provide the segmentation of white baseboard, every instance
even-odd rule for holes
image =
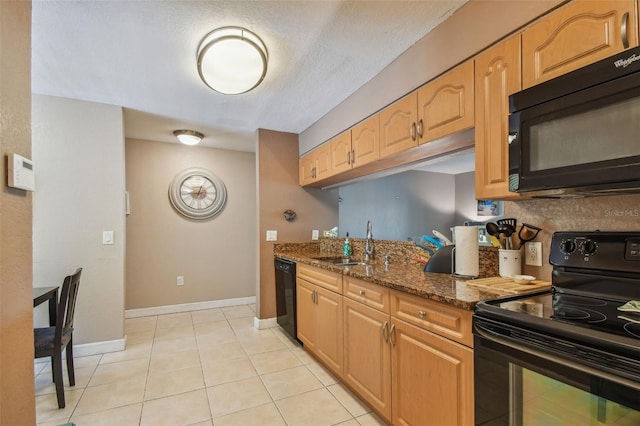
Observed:
[[[125,349],[126,345],[126,336],[123,338],[109,341],[95,342],[91,343],[74,345],[73,348],[73,353],[74,357],[81,357],[85,356],[102,354],[107,353],[121,351]]]
[[[169,305],[154,307],[125,310],[125,318],[133,318],[156,315],[175,313],[216,308],[242,305],[256,303],[256,299],[255,295],[250,297],[229,299],[201,302],[189,303],[185,304]]]
[[[278,326],[277,319],[276,317],[271,318],[261,319],[254,317],[254,328],[258,329],[262,329],[273,328]]]

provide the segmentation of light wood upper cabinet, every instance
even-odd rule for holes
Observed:
[[[315,181],[324,179],[330,176],[332,172],[331,165],[331,148],[330,144],[324,144],[313,151],[299,158],[299,183],[302,187]]]
[[[382,416],[389,422],[391,419],[391,347],[388,340],[390,323],[390,318],[389,314],[377,310],[345,297],[344,302],[344,370],[343,379],[349,385]]]
[[[410,148],[417,146],[417,92],[414,92],[394,103],[380,112],[380,159],[395,154]]]
[[[474,406],[473,351],[469,348],[400,320],[392,319],[394,327],[392,335],[392,416],[394,425],[474,425]]]
[[[509,109],[508,96],[521,89],[521,61],[520,36],[517,35],[481,53],[475,60],[475,112],[476,116],[475,137],[475,191],[477,199],[501,199],[516,198],[520,195],[508,191],[509,159],[509,132],[508,125]]]
[[[474,60],[469,60],[429,83],[418,90],[418,118],[417,131],[419,144],[426,143],[460,131],[472,128],[474,124]]]
[[[523,88],[527,88],[618,53],[629,47],[638,46],[638,20],[635,0],[607,0],[600,1],[574,0],[541,20],[522,33]]]
[[[377,114],[354,126],[351,131],[351,138],[352,154],[351,159],[352,167],[355,168],[370,163],[379,159],[380,157],[380,116]]]
[[[352,154],[352,140],[351,131],[349,130],[341,134],[330,141],[332,173],[335,174],[348,170],[352,168],[352,162],[351,158]]]
[[[380,156],[379,151],[379,115],[376,114],[336,137],[329,142],[331,147],[332,176],[372,162],[378,160]]]

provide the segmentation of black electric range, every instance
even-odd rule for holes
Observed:
[[[540,349],[571,359],[578,359],[586,364],[612,371],[634,381],[640,380],[640,232],[557,232],[553,236],[548,259],[553,266],[551,291],[503,298],[479,303],[474,314],[474,330],[479,327],[488,329],[492,332],[516,338],[533,348]],[[634,300],[639,301],[637,312],[624,310],[624,306]]]

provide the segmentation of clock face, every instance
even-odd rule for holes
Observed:
[[[207,219],[215,215],[221,211],[226,201],[226,189],[223,182],[212,173],[205,169],[195,168],[191,168],[181,172],[174,178],[169,187],[169,198],[176,211],[186,217],[193,219]]]

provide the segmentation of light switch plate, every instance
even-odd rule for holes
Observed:
[[[113,245],[114,243],[114,232],[112,231],[103,231],[103,245]]]
[[[277,230],[267,230],[266,233],[266,241],[277,241]]]
[[[318,240],[319,236],[319,230],[312,230],[312,240]]]

